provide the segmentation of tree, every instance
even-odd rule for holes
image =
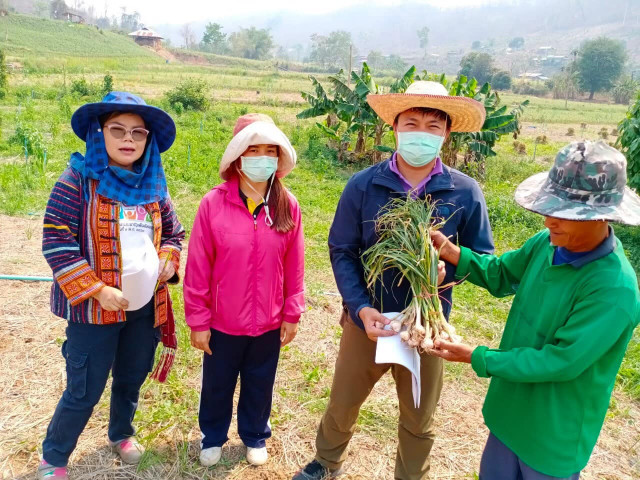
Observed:
[[[44,17],[46,16],[46,12],[48,8],[48,2],[42,0],[38,0],[33,3],[34,14],[39,17]],[[0,9],[2,9],[2,3],[0,0]]]
[[[278,59],[283,60],[287,62],[290,60],[290,57],[288,49],[280,45],[277,49],[276,52],[275,57]]]
[[[322,67],[341,68],[349,68],[350,47],[352,43],[351,33],[339,30],[330,33],[328,37],[316,34],[311,35],[312,44],[309,59],[313,62],[319,63]]]
[[[509,90],[511,87],[512,80],[509,72],[502,70],[494,72],[491,78],[491,84],[494,89],[499,90]]]
[[[442,148],[441,158],[446,164],[462,170],[469,174],[482,178],[485,170],[485,158],[497,155],[493,148],[503,135],[512,134],[515,139],[520,132],[521,124],[520,119],[525,107],[529,104],[528,100],[512,106],[510,111],[506,105],[502,105],[499,95],[492,89],[490,84],[486,83],[481,86],[476,79],[469,79],[462,75],[450,84],[443,73],[438,79],[427,75],[421,79],[439,80],[448,90],[450,95],[472,98],[484,104],[486,116],[481,131],[468,133],[464,132],[452,132],[449,136]]]
[[[180,30],[180,36],[182,37],[183,41],[184,48],[191,49],[195,47],[196,42],[194,33],[191,27],[190,23],[186,23]]]
[[[301,62],[303,58],[304,47],[302,44],[298,43],[293,46],[293,50],[295,51],[295,55],[296,55],[295,59],[297,62]]]
[[[234,32],[230,35],[229,40],[232,55],[245,58],[263,60],[271,58],[271,52],[274,47],[273,39],[268,29],[257,29],[253,26],[247,29],[242,29],[238,32]]]
[[[132,32],[138,30],[143,26],[140,23],[140,14],[136,11],[130,14],[126,13],[126,7],[122,7],[122,11],[120,21],[120,29],[126,32]]]
[[[523,48],[524,46],[525,41],[523,37],[515,37],[509,42],[508,46],[513,49],[517,49],[518,50]]]
[[[400,56],[395,54],[391,54],[386,60],[385,65],[386,69],[390,70],[394,72],[399,72],[404,71],[407,67],[406,63]]]
[[[381,52],[377,51],[370,51],[367,57],[367,63],[373,70],[383,69],[385,64],[385,59]]]
[[[8,70],[6,64],[4,51],[0,48],[0,100],[6,96],[8,85]]]
[[[99,28],[103,29],[107,29],[111,27],[111,23],[110,19],[106,16],[95,19],[96,20],[96,24]]]
[[[556,99],[565,99],[565,109],[568,109],[568,100],[576,98],[579,92],[579,76],[575,69],[575,62],[573,62],[565,67],[564,67],[562,71],[554,76],[551,81],[553,96]]]
[[[584,42],[579,50],[576,65],[579,76],[580,84],[583,90],[590,92],[589,100],[593,99],[595,92],[600,91],[608,91],[620,76],[627,58],[627,54],[622,42],[604,37]]]
[[[228,48],[227,35],[222,32],[222,25],[215,23],[209,23],[205,26],[205,30],[200,45],[201,49],[208,52],[218,54],[223,54],[228,52],[229,46]]]
[[[479,50],[482,46],[481,42],[479,40],[475,40],[474,42],[473,40],[472,47],[471,45],[472,50]]]
[[[68,8],[64,0],[52,0],[49,7],[50,11],[50,17],[53,19],[61,19]]]
[[[458,73],[468,78],[475,78],[478,82],[480,84],[490,81],[493,71],[493,59],[488,53],[472,52],[463,57],[460,63],[461,71]]]
[[[427,54],[427,50],[426,48],[428,44],[429,36],[429,28],[425,26],[421,29],[417,31],[417,35],[419,39],[420,45],[420,47],[424,49],[424,58],[426,58]]]

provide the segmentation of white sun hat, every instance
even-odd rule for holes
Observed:
[[[278,165],[276,176],[281,179],[291,172],[297,162],[297,155],[289,140],[283,132],[277,127],[269,116],[262,114],[252,113],[241,116],[237,121],[233,133],[233,138],[228,145],[221,159],[219,171],[220,177],[224,180],[228,180],[232,175],[229,168],[246,150],[249,146],[262,144],[277,145],[279,149]]]
[[[416,81],[408,87],[405,93],[377,94],[371,94],[367,96],[368,103],[381,119],[391,126],[400,113],[413,108],[431,108],[441,110],[448,114],[451,120],[451,132],[475,132],[481,130],[486,117],[486,112],[483,104],[471,98],[458,96],[451,96],[441,83],[430,81]]]

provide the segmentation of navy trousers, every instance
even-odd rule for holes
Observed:
[[[211,355],[204,353],[201,395],[199,413],[199,424],[203,435],[202,448],[221,447],[228,439],[228,430],[232,419],[233,399],[238,377],[240,375],[240,393],[237,414],[239,436],[247,447],[260,448],[265,446],[265,440],[271,436],[269,421],[271,411],[273,390],[280,349],[280,329],[273,330],[256,337],[229,335],[212,329],[210,343]]]
[[[518,456],[505,445],[494,435],[490,433],[482,456],[479,476],[480,480],[578,480],[580,475],[579,472],[567,477],[555,477],[546,475],[533,469],[520,460]]]
[[[43,457],[49,464],[59,467],[64,467],[104,390],[110,371],[113,376],[108,434],[109,441],[116,442],[136,434],[132,423],[137,406],[140,388],[152,369],[155,351],[160,338],[159,328],[154,328],[154,312],[153,301],[142,308],[126,314],[127,322],[108,325],[84,324],[69,322],[66,331],[67,338],[62,347],[62,354],[66,361],[67,386],[58,404],[48,428],[46,437],[43,443]]]

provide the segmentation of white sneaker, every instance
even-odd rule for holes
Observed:
[[[222,448],[220,447],[209,447],[211,448],[202,449],[200,453],[199,460],[201,465],[207,467],[214,466],[219,462],[221,458]]]
[[[247,451],[246,458],[249,463],[256,466],[260,466],[265,464],[268,459],[268,453],[266,447],[258,448],[247,447]]]

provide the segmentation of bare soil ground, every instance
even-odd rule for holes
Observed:
[[[294,348],[283,354],[274,395],[274,436],[268,443],[271,461],[261,469],[249,466],[244,459],[244,449],[232,426],[222,463],[208,471],[197,465],[200,436],[196,420],[197,404],[188,405],[188,414],[158,436],[148,447],[154,452],[141,469],[121,464],[105,445],[108,416],[108,393],[97,407],[70,460],[70,473],[75,480],[138,479],[287,479],[313,455],[315,431],[324,407],[321,392],[331,385],[331,377],[340,331],[336,327],[339,308],[336,298],[312,302],[311,309],[304,319]],[[33,479],[44,433],[65,384],[65,368],[60,352],[66,322],[48,313],[48,291],[51,284],[0,281],[0,332],[0,479]],[[478,466],[487,431],[482,422],[481,408],[487,382],[476,378],[467,366],[447,366],[444,389],[437,414],[438,435],[432,456],[432,479],[471,479]],[[352,441],[345,479],[392,479],[396,445],[395,433],[397,404],[392,378],[388,374],[378,384],[361,411],[361,421]],[[640,405],[617,391],[600,439],[582,478],[586,480],[628,480],[640,478]],[[0,216],[0,274],[27,275],[51,275],[40,252],[41,218],[19,218]],[[163,386],[156,390],[147,389],[141,401],[141,422],[154,422],[149,416],[155,393],[169,387]],[[183,383],[186,388],[198,389],[199,368],[191,368]],[[316,377],[306,372],[310,362],[320,368]]]

